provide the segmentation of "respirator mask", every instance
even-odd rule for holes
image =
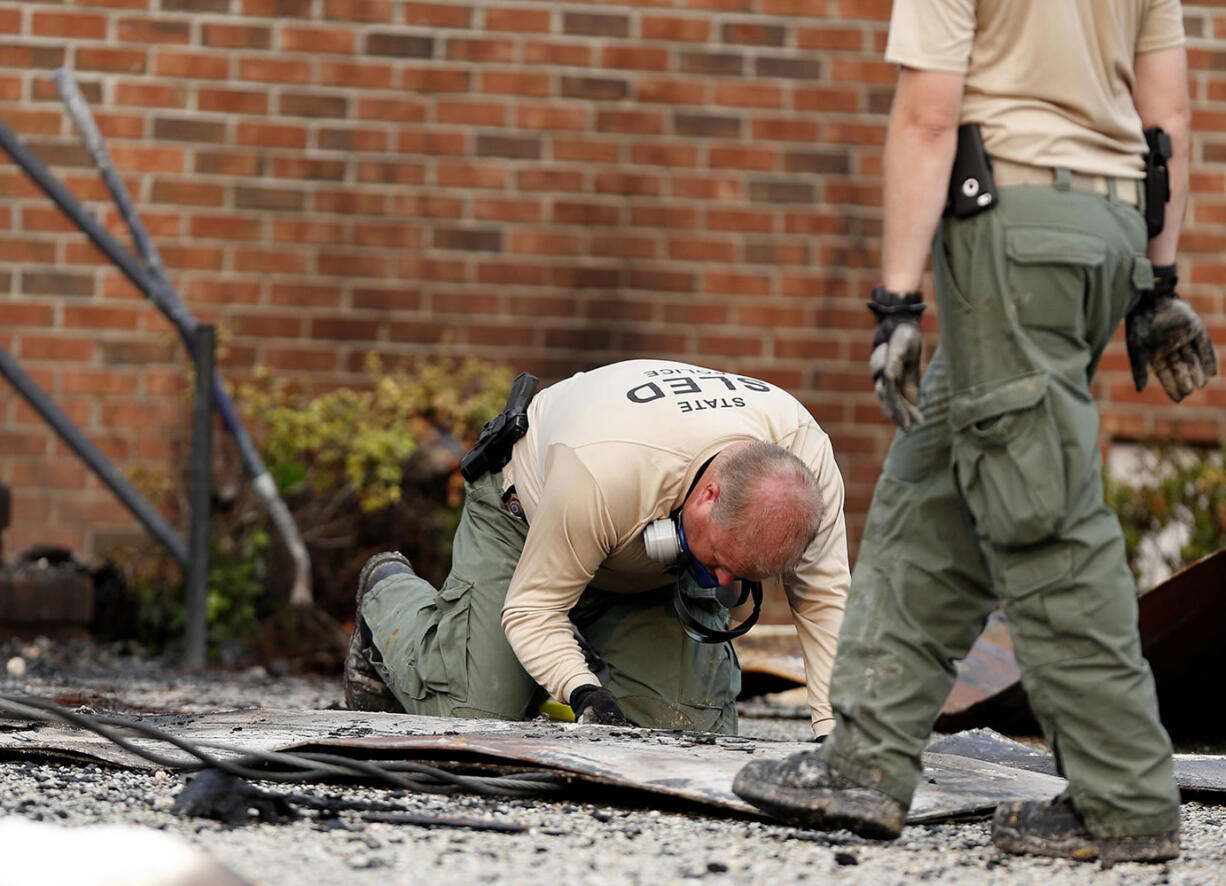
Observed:
[[[717,599],[728,608],[742,605],[752,596],[754,605],[751,614],[739,625],[728,630],[712,629],[700,623],[688,609],[681,587],[681,571],[687,571],[698,586],[704,588],[721,588],[718,579],[692,555],[687,544],[683,525],[679,515],[657,520],[648,525],[643,536],[647,556],[676,577],[674,592],[674,608],[686,634],[697,642],[713,644],[729,641],[747,632],[758,621],[763,595],[761,582],[740,579],[741,589],[739,596],[728,599],[717,593]]]

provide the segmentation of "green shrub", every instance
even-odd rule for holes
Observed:
[[[1124,534],[1129,565],[1143,587],[1152,584],[1153,575],[1168,574],[1222,548],[1226,543],[1226,470],[1223,466],[1224,449],[1196,449],[1180,446],[1156,445],[1145,448],[1139,469],[1124,477],[1106,476],[1106,501],[1118,514]],[[1185,529],[1186,537],[1177,551],[1153,543],[1157,534],[1178,523]]]
[[[457,463],[485,423],[502,410],[513,377],[510,369],[472,358],[420,360],[389,372],[373,357],[367,361],[368,384],[310,393],[265,370],[258,370],[254,382],[242,386],[236,398],[246,425],[298,526],[311,559],[314,598],[320,610],[340,625],[352,619],[357,574],[370,553],[394,548],[408,555],[418,573],[437,583],[445,576],[463,488]],[[217,434],[208,598],[210,654],[233,662],[258,655],[287,657],[319,667],[318,636],[269,636],[286,622],[272,617],[285,608],[293,567],[242,470],[229,437]],[[132,633],[155,650],[177,642],[183,631],[183,582],[180,570],[163,550],[152,547],[112,555],[127,580],[136,614]],[[143,485],[181,504],[186,498],[186,474],[175,484],[146,478]],[[300,620],[283,633],[302,633]]]

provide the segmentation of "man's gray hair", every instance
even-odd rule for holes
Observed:
[[[776,444],[754,441],[723,454],[717,461],[720,491],[711,513],[712,521],[749,539],[755,554],[758,574],[790,577],[799,561],[817,534],[823,514],[823,504],[819,486],[811,469],[794,454]]]

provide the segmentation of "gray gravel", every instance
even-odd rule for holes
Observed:
[[[1164,865],[1120,865],[1108,871],[1084,863],[1005,856],[991,847],[986,821],[906,828],[900,840],[887,844],[866,841],[843,832],[824,834],[730,817],[707,816],[690,810],[634,808],[607,802],[536,801],[411,794],[369,787],[260,785],[266,790],[395,803],[410,813],[487,820],[529,827],[523,834],[363,822],[358,812],[310,813],[288,825],[255,824],[234,828],[210,820],[180,817],[169,811],[185,780],[175,771],[135,772],[95,766],[17,761],[0,762],[0,807],[6,814],[71,826],[117,821],[176,833],[252,884],[467,884],[486,882],[545,884],[670,883],[688,882],[910,884],[924,879],[951,884],[1198,884],[1226,882],[1225,808],[1185,804],[1182,811],[1184,853],[1178,861]],[[340,681],[306,677],[271,677],[262,670],[188,677],[110,649],[45,643],[0,647],[4,662],[21,656],[25,673],[0,680],[0,691],[28,693],[111,711],[209,711],[245,708],[327,709],[341,706]],[[747,719],[741,732],[759,739],[802,739],[808,729],[804,721]]]

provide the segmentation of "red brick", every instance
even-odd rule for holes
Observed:
[[[714,99],[716,105],[765,108],[781,108],[783,104],[783,89],[771,84],[724,82],[715,84]]]
[[[394,69],[392,64],[344,62],[324,59],[319,62],[319,83],[330,86],[341,86],[368,89],[383,89],[390,88],[394,81]]]
[[[325,0],[324,15],[330,19],[349,20],[366,22],[385,23],[393,23],[396,7],[400,4],[395,0]]]
[[[652,165],[693,167],[697,163],[699,152],[698,147],[687,145],[673,145],[644,143],[630,146],[630,163],[638,165]]]
[[[659,257],[659,239],[653,236],[609,235],[597,233],[589,238],[589,250],[592,255],[646,259],[653,259]]]
[[[86,304],[84,305],[66,305],[63,311],[63,326],[68,329],[75,328],[106,330],[135,330],[141,327],[141,318],[144,312],[144,308],[129,308]]]
[[[482,63],[509,63],[515,61],[516,47],[513,41],[482,39],[448,38],[446,42],[445,58],[454,61],[468,61]]]
[[[270,304],[296,307],[304,309],[309,308],[340,308],[342,290],[339,286],[326,284],[314,285],[299,281],[292,283],[273,283],[270,288],[269,298]]]
[[[311,62],[306,60],[258,56],[238,58],[238,79],[262,82],[305,84],[311,82]]]
[[[470,27],[472,20],[472,9],[466,6],[459,6],[412,2],[399,3],[405,24],[415,27],[462,29]]]
[[[693,176],[675,175],[671,182],[673,196],[709,200],[739,200],[741,196],[740,179],[723,176]]]
[[[422,184],[425,179],[425,166],[414,163],[364,161],[355,164],[355,178],[360,182],[404,185],[409,184]]]
[[[550,96],[552,80],[549,75],[537,73],[523,73],[512,70],[490,70],[481,72],[480,81],[480,92],[487,94],[505,94],[539,96]]]
[[[324,150],[382,152],[388,150],[389,140],[389,133],[381,129],[372,128],[346,127],[342,128],[326,126],[317,130],[317,146]]]
[[[630,211],[631,225],[636,226],[661,227],[676,230],[692,230],[697,228],[700,215],[699,211],[693,207],[668,203],[659,204],[641,202],[631,207]]]
[[[0,324],[6,327],[27,326],[44,326],[51,323],[54,315],[51,306],[47,304],[40,304],[20,303],[9,301],[0,301]]]
[[[22,68],[57,68],[63,66],[65,58],[65,49],[60,47],[32,46],[18,42],[0,43],[0,57],[4,58],[7,67]],[[83,67],[78,58],[78,69]]]
[[[156,55],[154,68],[157,75],[193,79],[204,79],[223,80],[230,77],[230,60],[227,56],[194,52],[160,49]]]
[[[554,202],[550,219],[558,224],[591,226],[610,225],[622,224],[622,210],[620,204],[595,203],[586,201],[582,202],[558,199]]]
[[[270,107],[267,92],[203,87],[198,90],[197,105],[200,111],[249,114],[267,114]]]
[[[705,238],[686,238],[672,237],[668,243],[668,257],[674,260],[685,261],[729,263],[735,261],[737,252],[735,242]]]
[[[145,107],[159,107],[182,108],[186,107],[187,89],[181,84],[150,83],[139,81],[120,81],[115,84],[112,99],[115,104]]]
[[[585,67],[591,65],[592,55],[591,48],[586,44],[537,41],[528,41],[522,46],[523,61],[528,64],[540,64]]]
[[[669,50],[656,48],[611,45],[603,48],[600,54],[600,63],[603,67],[638,70],[664,71],[669,69]]]
[[[177,245],[170,245],[161,249],[161,254],[167,267],[173,270],[221,270],[224,262],[224,253],[222,249],[215,247],[192,245],[181,246]]]
[[[671,42],[692,42],[705,43],[710,40],[711,30],[711,23],[709,19],[697,17],[686,17],[644,14],[641,23],[642,38],[649,40],[663,40]]]
[[[656,135],[663,134],[665,130],[665,118],[662,113],[653,111],[599,109],[596,116],[595,127],[597,131],[604,132],[632,133],[642,135]]]
[[[484,126],[504,126],[507,119],[507,106],[498,103],[475,101],[462,101],[450,99],[436,103],[435,111],[436,122]]]
[[[387,210],[387,197],[382,193],[356,191],[353,187],[338,191],[324,189],[316,191],[313,198],[313,208],[318,212],[330,212],[348,214],[384,214]]]
[[[596,172],[594,183],[596,193],[645,196],[659,196],[663,190],[661,177],[654,174],[638,174],[616,171]],[[566,190],[577,190],[579,182],[574,185]]]
[[[42,335],[24,331],[19,341],[16,351],[16,356],[23,360],[48,360],[64,362],[87,362],[94,359],[96,352],[93,337],[83,338],[73,338],[62,334],[50,335]]]
[[[193,171],[201,174],[235,176],[252,176],[259,175],[263,168],[261,155],[250,152],[241,152],[222,150],[197,150]]]
[[[472,213],[474,219],[513,222],[539,222],[544,217],[540,201],[530,200],[523,200],[479,198],[473,201]]]
[[[233,266],[236,271],[290,274],[305,274],[308,269],[307,256],[301,252],[275,249],[261,249],[244,248],[233,251]]]
[[[350,277],[388,277],[391,269],[387,258],[381,255],[344,251],[320,251],[316,260],[319,273],[328,275]]]
[[[281,366],[288,366],[300,371],[330,372],[337,370],[338,349],[330,345],[313,347],[305,345],[299,346],[270,346],[264,348],[264,360],[268,365]]]
[[[590,164],[601,163],[611,164],[618,162],[621,152],[618,142],[611,140],[577,137],[555,137],[551,139],[553,159],[563,161],[576,161]]]
[[[546,229],[534,230],[522,227],[517,227],[510,230],[507,239],[507,250],[513,253],[546,255],[580,255],[582,242],[577,235],[560,233]]]
[[[636,94],[640,102],[649,103],[660,103],[678,105],[694,105],[703,104],[708,101],[708,83],[702,80],[683,80],[648,78],[642,78],[636,82]]]
[[[775,216],[772,212],[757,210],[712,209],[707,211],[707,227],[712,230],[737,231],[760,233],[768,233],[774,230]]]
[[[122,43],[139,43],[184,44],[190,42],[191,36],[190,22],[182,20],[172,20],[140,17],[142,18],[121,18],[117,23],[117,40]]]
[[[304,126],[293,124],[260,123],[241,121],[237,124],[235,141],[239,144],[266,147],[289,148],[302,148],[306,146],[307,130]]]
[[[225,190],[222,186],[193,179],[185,181],[181,180],[156,179],[153,184],[151,195],[153,202],[159,202],[200,206],[221,206],[225,197]]]
[[[439,162],[436,168],[436,184],[446,187],[456,186],[460,187],[489,188],[502,189],[508,185],[508,170],[504,164],[484,163],[472,163],[456,161]]]
[[[202,26],[202,42],[205,46],[229,49],[269,50],[272,45],[272,29],[266,26],[236,25],[206,22]]]
[[[260,241],[263,229],[262,222],[258,218],[228,215],[193,215],[189,222],[189,233],[194,237],[248,241]]]
[[[72,39],[104,39],[107,34],[107,21],[104,15],[76,12],[36,11],[31,14],[30,22],[31,32],[34,36],[45,37],[60,37]]]
[[[52,110],[38,110],[26,108],[5,107],[1,109],[5,122],[14,132],[24,135],[53,135],[59,133],[63,115]]]
[[[484,25],[487,30],[495,31],[534,32],[546,32],[550,31],[551,13],[548,9],[527,9],[517,6],[513,7],[486,7],[483,11]]]
[[[423,102],[410,99],[392,98],[375,98],[359,98],[357,109],[357,117],[364,119],[370,119],[393,123],[407,123],[422,122],[426,120],[427,105]]]
[[[872,46],[867,44],[863,29],[851,27],[835,27],[824,24],[816,27],[799,26],[795,30],[795,40],[797,49],[840,51],[848,52],[862,50],[872,51]],[[806,3],[808,0],[795,0],[800,3]]]
[[[532,130],[567,131],[580,131],[588,128],[590,124],[589,110],[584,106],[560,106],[556,104],[546,104],[536,105],[522,104],[515,107],[515,126]]]
[[[402,74],[401,88],[410,92],[433,93],[464,93],[470,91],[471,75],[467,69],[457,68],[420,68],[407,67]]]
[[[357,33],[351,29],[333,26],[327,27],[313,27],[294,25],[283,25],[280,31],[278,46],[282,51],[316,53],[350,54],[355,51],[357,43]]]
[[[795,141],[809,143],[817,141],[818,131],[816,122],[791,118],[760,118],[751,121],[751,137],[753,141],[769,140],[776,141]]]

